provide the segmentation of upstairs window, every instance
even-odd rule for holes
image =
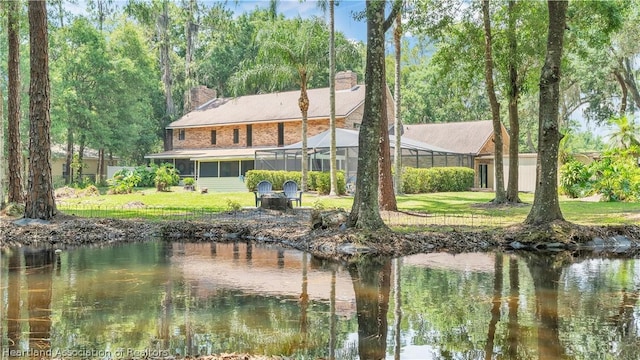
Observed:
[[[233,130],[233,142],[234,144],[238,144],[239,142],[239,128],[238,130],[237,128]]]
[[[284,123],[278,123],[278,146],[284,146]]]
[[[211,130],[211,145],[216,145],[217,141],[217,134],[216,130]]]
[[[246,128],[246,146],[248,147],[252,147],[252,125],[247,125]]]
[[[185,131],[184,129],[180,129],[178,133],[178,140],[185,140]]]

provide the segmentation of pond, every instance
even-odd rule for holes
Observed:
[[[78,248],[56,253],[51,250],[19,249],[2,253],[0,269],[0,359],[39,357],[116,359],[210,354],[231,352],[289,356],[294,359],[552,359],[637,359],[640,352],[639,320],[640,270],[635,259],[594,258],[587,255],[562,253],[557,255],[488,253],[450,255],[445,253],[424,254],[395,259],[363,258],[357,266],[323,261],[301,252],[271,246],[241,243],[194,244],[190,243],[150,242],[99,248]]]

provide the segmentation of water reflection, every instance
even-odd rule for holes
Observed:
[[[635,259],[594,259],[576,254],[426,254],[397,259],[362,258],[357,264],[349,265],[321,260],[300,252],[261,245],[239,243],[228,244],[145,243],[99,249],[85,248],[56,254],[51,251],[24,249],[2,253],[0,272],[0,358],[27,358],[31,351],[84,351],[84,358],[108,354],[114,359],[154,354],[196,355],[227,352],[287,355],[292,358],[361,359],[581,359],[602,358],[635,359],[640,349],[638,306],[640,275]]]
[[[358,328],[358,350],[361,359],[367,359],[376,360],[385,358],[388,326],[387,318],[389,305],[389,301],[391,270],[391,259],[363,258],[357,263],[349,266],[349,272],[352,278],[356,301]]]

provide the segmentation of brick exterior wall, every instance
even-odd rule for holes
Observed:
[[[194,149],[239,148],[246,147],[247,124],[237,124],[239,125],[216,126],[197,128],[173,129],[173,149]],[[252,147],[278,147],[278,123],[273,123],[260,123],[252,124]],[[361,106],[345,118],[336,118],[336,127],[352,130],[357,130],[358,126],[362,121],[365,106]],[[301,121],[284,122],[284,145],[289,145],[301,141]],[[329,129],[329,119],[308,120],[308,137],[314,136]],[[387,110],[389,114],[389,124],[393,124],[394,104],[389,95],[387,105]],[[211,144],[211,130],[216,130],[216,145]],[[234,129],[238,129],[239,139],[237,144],[233,143]],[[180,140],[180,131],[184,131],[184,140]]]
[[[173,141],[174,149],[199,149],[208,148],[212,149],[221,148],[239,148],[246,147],[247,133],[247,125],[240,125],[220,126],[184,129],[185,133],[185,140],[179,140],[180,130],[176,129],[173,133]],[[278,123],[260,123],[258,124],[252,124],[252,147],[278,147]],[[301,121],[293,121],[289,122],[284,122],[284,145],[289,145],[301,141]],[[311,137],[329,129],[329,119],[308,120],[308,137]],[[216,130],[216,145],[211,144],[211,131]],[[238,129],[238,144],[233,143],[234,129]],[[337,127],[343,127],[345,122],[344,118],[339,118],[337,121]]]

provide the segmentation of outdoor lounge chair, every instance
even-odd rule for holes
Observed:
[[[272,193],[272,186],[271,182],[264,180],[258,183],[254,192],[255,198],[255,203],[257,208],[260,205],[262,196],[266,194],[268,194]]]
[[[303,192],[298,189],[298,186],[296,182],[292,180],[288,180],[284,182],[283,187],[283,191],[288,200],[292,202],[292,204],[294,200],[298,206],[301,206],[301,200],[302,194]]]

